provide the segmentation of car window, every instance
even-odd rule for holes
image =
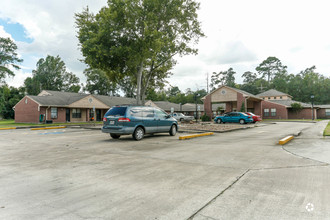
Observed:
[[[133,117],[143,117],[143,108],[139,107],[132,107],[130,110],[130,115]]]
[[[143,117],[150,118],[154,118],[155,114],[154,113],[154,109],[152,108],[145,108],[143,112]]]
[[[127,107],[112,107],[112,108],[108,110],[109,111],[105,114],[105,118],[107,116],[124,116],[126,111]]]
[[[244,113],[240,113],[244,116],[248,116],[248,115]]]
[[[155,113],[158,118],[165,118],[163,117],[168,116],[166,115],[168,114],[163,111],[159,109],[155,109]]]

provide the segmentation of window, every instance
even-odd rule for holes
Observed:
[[[56,107],[52,107],[51,110],[51,117],[52,119],[56,119],[57,117],[57,108]]]
[[[119,107],[115,106],[117,107],[113,107],[110,109],[108,111],[105,115],[105,117],[110,116],[124,116],[126,112],[127,107]]]
[[[277,99],[277,97],[274,97],[274,99]]]
[[[155,109],[155,113],[158,118],[165,118],[167,114],[163,111],[159,109]]]
[[[143,115],[143,108],[139,107],[134,107],[130,109],[130,115],[133,117],[142,117]]]
[[[280,96],[280,99],[282,99],[282,96]]]
[[[264,116],[267,117],[269,116],[269,109],[264,109]]]
[[[72,109],[72,118],[81,118],[81,109]]]
[[[277,109],[273,108],[271,110],[271,116],[276,116],[276,110]]]
[[[325,109],[325,114],[326,116],[330,116],[330,109]]]

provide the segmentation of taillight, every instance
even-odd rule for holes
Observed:
[[[105,116],[103,119],[103,122],[106,122],[107,120],[107,118]]]
[[[130,119],[128,118],[120,118],[119,117],[118,122],[130,122]]]

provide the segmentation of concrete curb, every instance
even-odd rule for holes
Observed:
[[[287,143],[293,139],[295,137],[291,135],[289,136],[288,136],[284,138],[283,137],[280,141],[279,139],[279,144],[282,145],[286,144]]]
[[[188,132],[186,133],[195,132],[206,132],[221,133],[231,132],[235,131],[248,129],[253,128],[255,127],[242,127],[244,128],[239,128],[228,130],[221,131],[211,130],[196,130],[198,129],[194,130],[193,129],[189,130],[179,130],[180,133]]]
[[[6,128],[0,128],[0,130],[7,130],[16,129],[16,127],[10,127]]]
[[[207,133],[196,134],[188,135],[181,136],[180,135],[179,140],[189,139],[197,137],[206,136],[215,134],[213,132],[209,132]]]
[[[36,128],[31,128],[31,130],[40,130],[53,129],[57,129],[66,128],[66,126],[58,126],[54,127],[50,127]]]

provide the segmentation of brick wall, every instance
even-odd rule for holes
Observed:
[[[244,99],[243,94],[239,93],[237,93],[237,111],[240,112],[241,111],[241,107],[244,102],[245,104],[244,103],[246,109],[247,106],[245,105],[248,103],[245,103],[245,97]]]
[[[230,102],[226,102],[226,108],[225,112],[232,112],[233,111],[232,108],[232,103]]]
[[[38,123],[39,121],[39,116],[40,112],[38,110],[39,104],[34,101],[28,97],[26,96],[16,104],[15,109],[15,122],[18,123]]]
[[[285,106],[270,102],[266,101],[262,101],[261,106],[262,104],[262,113],[261,115],[263,119],[288,119],[288,111],[286,107]],[[276,109],[276,114],[275,116],[271,116],[271,108]],[[269,109],[269,116],[265,116],[264,113],[264,109]]]
[[[291,119],[312,119],[312,109],[310,108],[307,108],[303,109],[297,113],[291,109],[288,110],[288,118]],[[316,119],[317,118],[315,114],[314,115],[314,119]]]
[[[204,100],[204,108],[205,114],[209,116],[211,118],[213,118],[212,106],[211,101],[211,95],[207,95]]]
[[[324,111],[327,109],[322,108],[320,109],[318,109],[317,112],[317,117],[321,119],[329,119],[330,117],[330,116],[326,116],[326,112]]]
[[[46,107],[41,107],[40,110],[40,114],[45,114],[45,120],[52,120],[54,124],[55,123],[62,123],[66,122],[66,108],[62,107],[57,107],[57,118],[51,118],[51,106],[50,108]],[[47,113],[46,115],[46,111],[47,109]],[[46,117],[47,114],[47,119]]]
[[[254,102],[254,114],[261,116],[262,114],[262,102],[261,101],[259,102]]]

